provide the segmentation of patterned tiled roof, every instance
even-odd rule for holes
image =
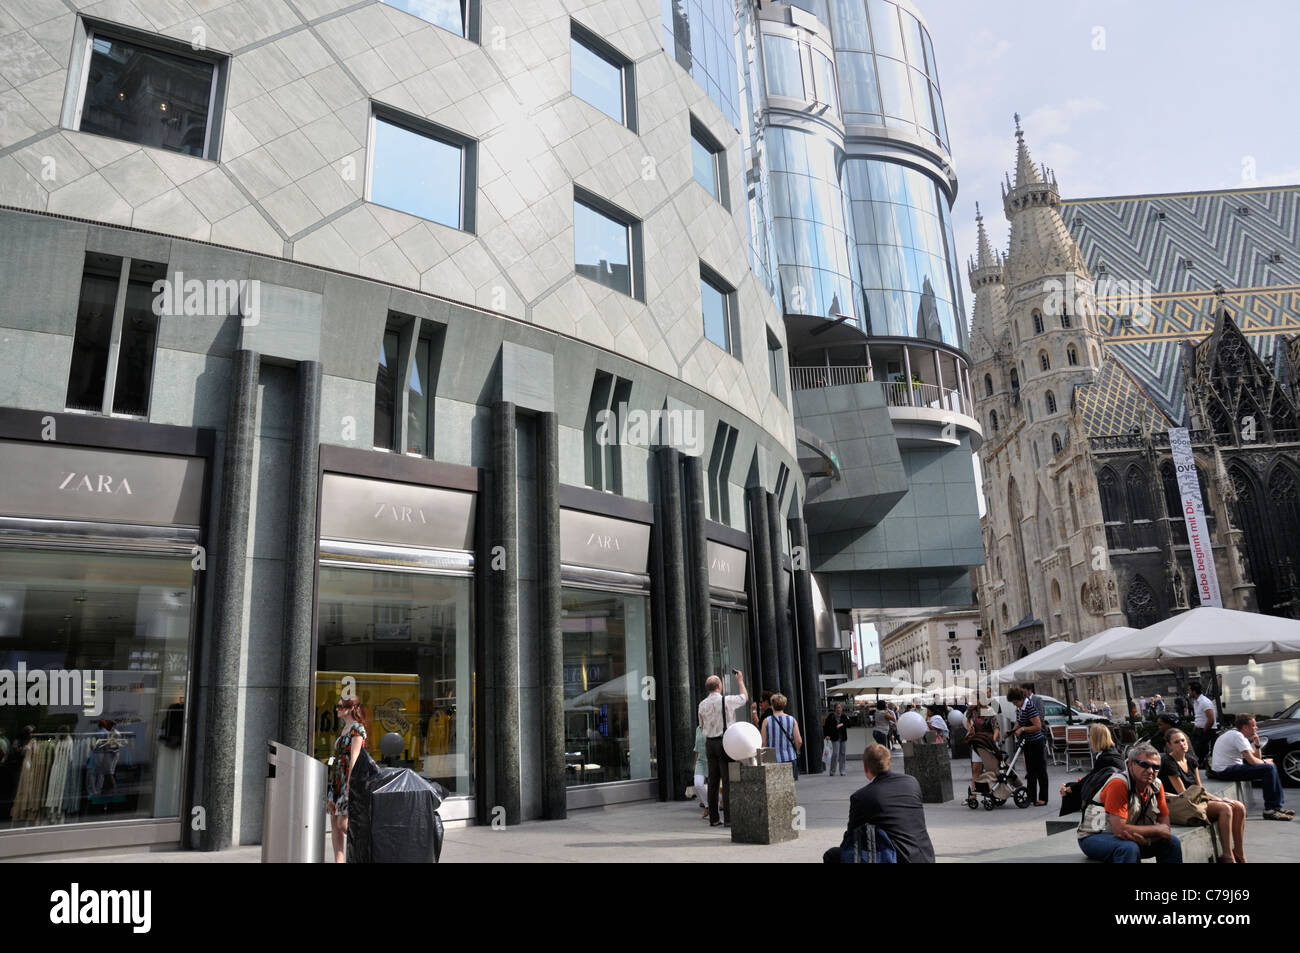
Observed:
[[[1074,393],[1074,407],[1087,436],[1107,436],[1124,434],[1142,429],[1144,418],[1152,431],[1162,431],[1176,425],[1143,389],[1128,370],[1115,357],[1106,357],[1094,382],[1078,386]]]
[[[1119,360],[1168,415],[1182,417],[1183,389],[1179,344],[1204,338],[1214,328],[1214,284],[1226,287],[1225,304],[1258,354],[1270,365],[1281,334],[1300,330],[1300,186],[1062,201],[1061,215],[1082,250],[1090,271],[1101,287],[1113,278],[1122,293],[1109,298],[1099,294],[1098,317],[1110,354]],[[1123,307],[1133,303],[1123,292],[1138,293],[1146,306],[1136,315]]]

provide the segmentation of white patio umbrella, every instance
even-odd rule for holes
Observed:
[[[896,679],[884,673],[871,673],[848,682],[840,683],[827,691],[827,695],[855,695],[867,693],[875,694],[920,691],[922,687],[900,679]]]
[[[1102,641],[1069,659],[1067,667],[1072,674],[1100,674],[1160,669],[1175,666],[1194,668],[1204,665],[1262,663],[1300,658],[1300,621],[1248,612],[1210,607],[1197,607],[1150,626],[1128,636]]]
[[[1051,643],[998,671],[997,680],[1004,683],[1041,680],[1062,677],[1062,661],[1073,655],[1079,644],[1065,641]]]
[[[1102,674],[1084,666],[1081,660],[1099,657],[1109,650],[1135,636],[1141,630],[1130,627],[1116,626],[1102,631],[1075,644],[1075,653],[1062,661],[1063,674],[1069,677],[1081,675]]]

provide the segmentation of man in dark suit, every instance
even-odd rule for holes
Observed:
[[[891,754],[889,749],[879,744],[868,745],[863,755],[864,772],[869,783],[851,795],[847,830],[840,846],[829,850],[823,855],[826,863],[841,862],[844,849],[852,850],[855,830],[864,824],[871,824],[886,835],[896,853],[898,863],[934,863],[935,853],[926,828],[920,785],[913,776],[890,772]]]

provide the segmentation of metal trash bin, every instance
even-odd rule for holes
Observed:
[[[263,863],[323,863],[324,839],[324,803],[326,784],[326,769],[323,763],[282,743],[269,741],[268,769],[261,859]]]

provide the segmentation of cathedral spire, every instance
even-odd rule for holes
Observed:
[[[1016,162],[1014,183],[1008,174],[1002,188],[1004,211],[1011,224],[1010,252],[1006,267],[1006,282],[1013,285],[1018,279],[1012,274],[1049,275],[1073,272],[1081,276],[1087,273],[1082,253],[1060,217],[1060,196],[1055,174],[1044,166],[1034,166],[1017,114],[1016,135]]]
[[[1001,281],[1003,261],[992,248],[978,204],[976,202],[977,244],[977,256],[969,260],[968,273],[972,293],[978,293],[981,287]]]
[[[1019,187],[1031,184],[1043,184],[1044,179],[1038,168],[1034,166],[1024,139],[1023,131],[1020,125],[1019,116],[1017,112],[1016,117],[1016,125],[1017,155],[1015,177],[1015,187]]]

